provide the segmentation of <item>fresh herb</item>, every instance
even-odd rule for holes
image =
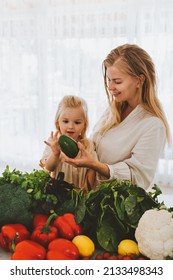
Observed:
[[[18,170],[14,169],[11,172],[8,165],[6,167],[0,178],[0,185],[3,185],[7,183],[12,185],[19,186],[25,190],[29,194],[30,198],[33,202],[33,208],[37,207],[36,206],[36,201],[42,201],[44,200],[53,202],[51,203],[56,203],[57,201],[56,197],[50,194],[50,195],[46,193],[46,191],[47,185],[51,184],[51,179],[49,175],[49,174],[42,170],[35,170],[35,169],[30,173],[26,172],[22,172]]]

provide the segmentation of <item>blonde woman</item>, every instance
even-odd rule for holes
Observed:
[[[56,131],[51,133],[51,135],[48,140],[44,142],[47,146],[43,154],[40,165],[50,172],[52,177],[57,178],[59,172],[64,172],[64,180],[69,183],[74,184],[76,188],[88,190],[88,188],[94,188],[95,180],[95,171],[91,170],[87,167],[82,168],[78,168],[68,164],[63,160],[62,153],[58,144],[58,139],[59,135],[64,134],[71,137],[76,141],[80,141],[88,152],[90,154],[96,159],[96,153],[94,152],[92,142],[87,138],[86,134],[88,126],[88,110],[87,105],[84,99],[76,96],[70,95],[66,95],[59,103],[55,118],[55,123]],[[80,157],[80,151],[79,153],[76,158]]]
[[[94,159],[85,149],[81,143],[78,144],[82,155],[80,159],[70,159],[65,156],[65,161],[76,166],[87,167],[96,171],[98,180],[108,180],[117,178],[130,180],[133,183],[147,190],[153,180],[158,162],[164,148],[166,140],[170,141],[170,136],[168,124],[162,107],[156,93],[156,76],[154,63],[148,53],[137,45],[125,44],[114,49],[109,53],[103,63],[104,83],[109,105],[101,118],[95,127],[93,138],[98,159]]]

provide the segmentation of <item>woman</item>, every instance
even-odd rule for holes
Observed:
[[[86,151],[81,143],[78,143],[81,153],[81,158],[77,159],[70,159],[65,157],[66,162],[78,167],[88,167],[96,171],[98,180],[109,180],[117,178],[122,179],[129,180],[134,184],[146,189],[150,186],[153,181],[159,158],[163,151],[166,140],[170,141],[170,136],[168,124],[162,108],[156,94],[156,76],[154,64],[151,58],[146,51],[136,45],[125,44],[116,48],[111,51],[103,62],[104,81],[106,93],[108,98],[109,105],[96,126],[93,135],[93,139],[98,158],[97,161]]]

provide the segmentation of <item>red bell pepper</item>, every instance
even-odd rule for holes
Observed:
[[[39,226],[44,226],[49,216],[48,215],[36,213],[34,216],[33,221],[32,225],[33,223],[33,228],[35,228]]]
[[[44,260],[46,257],[46,249],[41,245],[34,241],[30,240],[23,240],[15,246],[14,251],[14,252],[11,257],[12,260]]]
[[[48,244],[58,236],[58,229],[54,226],[50,226],[50,224],[53,218],[55,218],[56,214],[55,213],[51,215],[50,215],[45,224],[46,225],[42,225],[35,228],[31,235],[31,240],[32,240],[39,243],[40,244],[45,247],[47,247]]]
[[[77,224],[75,220],[74,214],[70,213],[66,213],[65,215],[59,216],[54,220],[53,225],[57,227],[60,236],[67,239],[72,240],[74,236],[81,234],[82,234],[82,230],[81,225]]]
[[[21,224],[7,224],[3,226],[2,225],[0,236],[0,247],[6,251],[12,251],[12,241],[16,244],[17,244],[23,240],[31,238],[30,237],[30,233],[26,227],[27,226],[25,226]]]
[[[49,243],[48,247],[48,251],[46,257],[47,260],[75,260],[79,259],[79,251],[76,245],[71,241],[67,239],[61,238],[57,238]]]

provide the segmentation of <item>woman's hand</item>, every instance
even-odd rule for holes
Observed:
[[[81,152],[80,157],[72,158],[70,158],[67,156],[62,152],[61,153],[65,161],[66,162],[76,167],[84,167],[91,168],[92,170],[93,166],[93,163],[95,160],[85,148],[82,144],[83,143],[78,142],[78,147],[80,151]]]
[[[58,137],[59,131],[57,130],[54,134],[52,130],[51,135],[51,137],[50,135],[52,141],[51,142],[45,141],[43,142],[50,147],[54,156],[59,156],[60,152],[60,148],[58,144]]]
[[[90,154],[80,142],[78,142],[78,147],[81,153],[80,157],[72,158],[67,157],[62,151],[61,153],[65,161],[66,162],[74,166],[75,167],[85,167],[93,170],[97,172],[101,175],[108,179],[109,179],[110,175],[110,171],[108,165],[105,164],[100,162],[90,155]]]

